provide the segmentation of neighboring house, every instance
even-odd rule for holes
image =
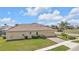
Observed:
[[[74,26],[68,25],[70,26],[66,26],[67,29],[74,29]]]
[[[15,26],[9,29],[6,33],[6,40],[19,39],[25,39],[26,37],[31,38],[33,36],[39,35],[43,35],[47,37],[55,36],[54,31],[55,33],[55,30],[49,27],[39,24],[34,23],[32,24],[18,24]]]
[[[7,30],[12,27],[10,26],[1,26],[0,29],[0,36],[5,35]]]
[[[51,28],[53,29],[57,29],[57,26],[56,25],[52,25]]]

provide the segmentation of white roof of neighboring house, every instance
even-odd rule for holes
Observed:
[[[1,30],[7,30],[11,28],[12,27],[7,27],[3,29]]]
[[[12,27],[10,26],[6,26],[8,27],[4,26],[1,26],[0,29],[0,31],[7,30],[10,28]]]
[[[19,24],[9,29],[8,31],[32,31],[45,30],[55,30],[51,28],[40,24],[32,23],[34,24]]]

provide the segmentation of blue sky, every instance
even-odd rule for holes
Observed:
[[[79,8],[69,7],[0,7],[0,25],[4,25],[5,23],[9,25],[22,24],[23,24],[38,23],[46,25],[55,25],[61,22],[62,21],[67,21],[72,24],[78,24],[79,20]]]

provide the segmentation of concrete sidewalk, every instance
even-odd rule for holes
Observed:
[[[69,40],[71,41],[60,42],[62,43],[57,44],[44,48],[36,50],[34,51],[46,51],[50,49],[55,48],[59,46],[64,45],[70,48],[71,49],[79,45],[79,44],[72,42],[74,40]]]
[[[65,40],[55,37],[51,38],[46,38],[53,41],[57,43],[65,42],[63,41]]]
[[[73,48],[68,50],[69,51],[79,51],[79,45],[77,45],[77,46]]]

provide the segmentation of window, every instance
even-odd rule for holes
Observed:
[[[38,32],[36,32],[36,35],[38,35]]]
[[[21,35],[24,36],[24,34]]]
[[[30,33],[31,35],[31,32]]]

